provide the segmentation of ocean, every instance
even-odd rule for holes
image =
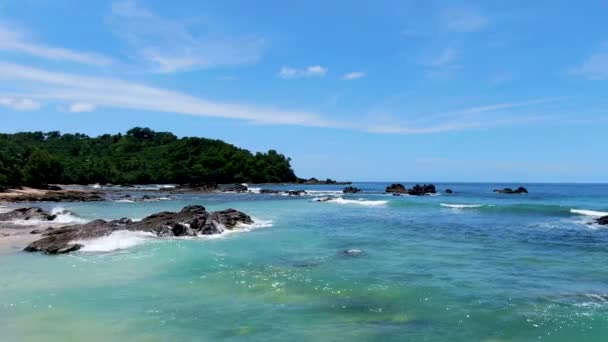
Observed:
[[[342,186],[262,186],[273,189],[307,189],[309,193],[301,197],[261,194],[229,194],[173,195],[157,201],[133,202],[128,200],[81,203],[38,203],[47,210],[70,211],[59,218],[65,223],[126,217],[138,219],[160,211],[176,211],[187,205],[200,204],[211,210],[235,208],[251,215],[257,223],[238,232],[209,237],[160,239],[141,233],[117,233],[101,239],[86,242],[83,251],[55,256],[13,251],[0,253],[0,341],[17,341],[379,341],[608,341],[608,229],[591,223],[595,217],[608,214],[608,184],[543,184],[435,183],[440,194],[433,196],[392,196],[383,192],[388,183],[354,183],[363,193],[342,195]],[[524,185],[531,193],[519,195],[496,194],[492,189]],[[333,197],[328,202],[317,201],[326,196]],[[455,194],[443,193],[449,187]]]

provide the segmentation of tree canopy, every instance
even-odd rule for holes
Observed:
[[[126,134],[104,135],[92,137],[82,134],[62,134],[56,131],[50,132],[30,132],[10,134],[0,134],[0,186],[6,187],[23,185],[36,186],[55,183],[68,184],[112,183],[117,184],[170,183],[189,183],[210,182],[223,183],[246,182],[262,183],[279,182],[290,182],[298,180],[290,165],[290,159],[274,150],[270,150],[266,153],[253,153],[222,141],[195,137],[187,137],[179,138],[168,132],[156,132],[148,128],[135,127],[129,130]]]

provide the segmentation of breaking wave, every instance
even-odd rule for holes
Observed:
[[[448,208],[458,209],[477,208],[483,207],[486,205],[478,204],[452,204],[440,203],[440,206]]]
[[[604,212],[588,210],[580,209],[570,209],[570,212],[573,214],[584,215],[582,216],[599,217],[608,216],[608,212]]]
[[[351,204],[354,205],[358,205],[372,207],[385,206],[390,201],[384,200],[373,200],[355,199],[357,200],[349,199],[345,199],[341,197],[330,198],[324,197],[320,197],[313,199],[313,201],[320,202],[334,203],[343,205],[347,205]]]
[[[113,232],[109,235],[94,239],[73,241],[76,243],[82,244],[84,247],[80,249],[80,251],[89,252],[110,252],[112,251],[130,248],[141,244],[157,237],[153,233],[143,232],[138,232],[123,230]]]

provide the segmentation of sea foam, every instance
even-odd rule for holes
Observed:
[[[78,216],[72,212],[62,207],[56,207],[51,210],[51,214],[56,216],[55,220],[50,221],[33,219],[34,220],[12,220],[11,223],[18,225],[25,225],[30,226],[38,225],[75,224],[83,224],[89,221]]]
[[[114,232],[109,235],[95,239],[74,241],[75,243],[82,244],[84,247],[80,249],[80,251],[89,252],[109,252],[133,247],[152,240],[156,237],[153,233],[143,232],[136,232],[124,230],[120,230]]]
[[[385,200],[365,200],[360,198],[356,200],[350,199],[345,199],[341,197],[336,197],[327,200],[323,200],[323,198],[315,198],[314,201],[321,202],[334,203],[344,205],[358,205],[371,207],[375,207],[382,206],[386,205],[389,201]]]
[[[586,216],[597,217],[608,216],[608,212],[604,212],[588,210],[580,209],[570,209],[570,212],[574,214],[582,215]]]
[[[440,203],[440,206],[448,208],[459,209],[464,209],[479,208],[484,206],[485,205],[477,204],[452,204]]]

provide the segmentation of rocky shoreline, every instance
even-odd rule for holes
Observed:
[[[234,209],[211,212],[207,212],[203,206],[194,205],[185,207],[180,212],[162,212],[151,215],[139,221],[133,221],[126,218],[109,221],[99,219],[87,223],[64,226],[59,228],[48,228],[42,231],[38,230],[32,231],[32,234],[41,234],[41,238],[31,243],[23,250],[29,252],[41,252],[47,254],[61,254],[76,251],[83,247],[83,241],[104,237],[118,231],[145,232],[161,238],[223,234],[227,230],[238,229],[239,225],[245,225],[254,223],[251,217],[244,213]],[[45,216],[51,222],[53,217],[38,208],[22,208],[6,214],[6,218],[20,217],[26,220]]]

